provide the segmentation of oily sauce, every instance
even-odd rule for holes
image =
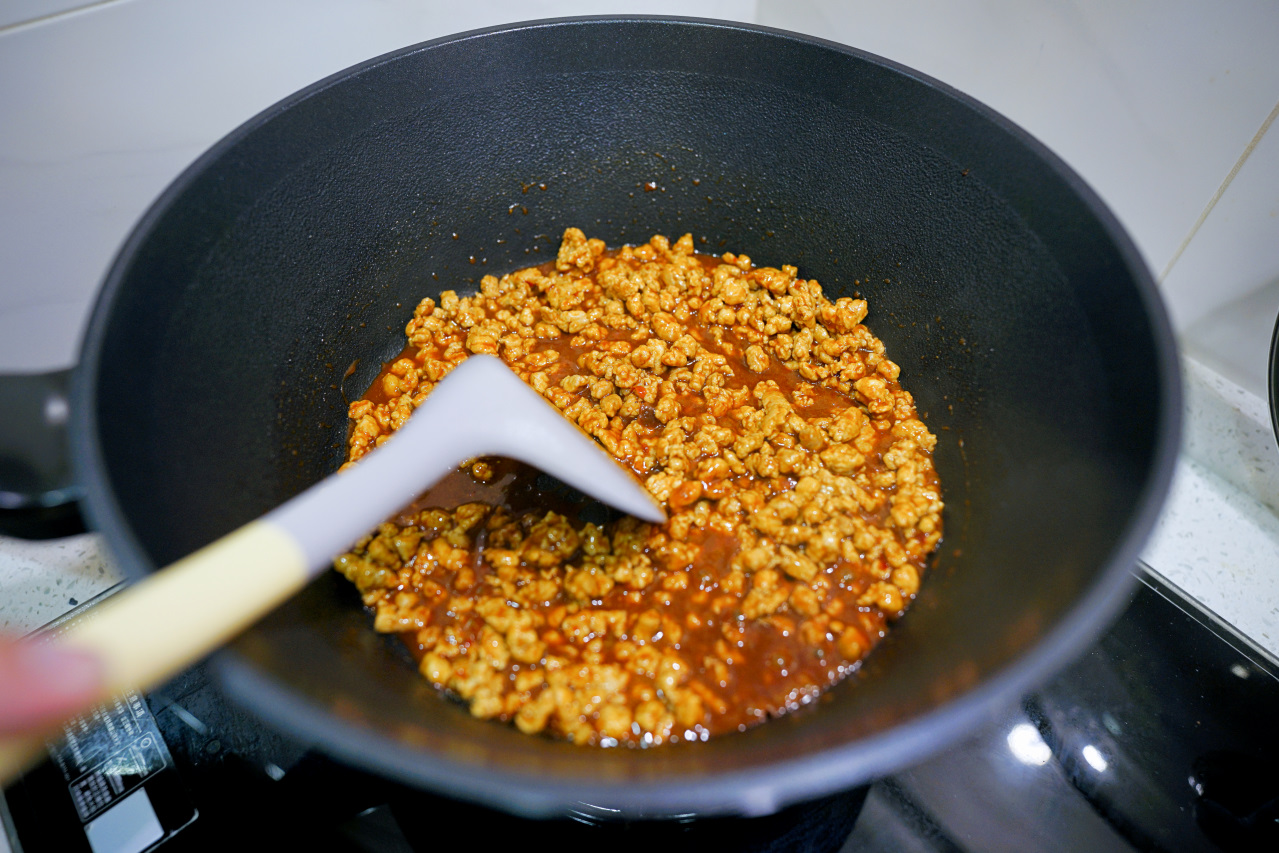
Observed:
[[[519,728],[598,745],[654,745],[736,731],[810,702],[856,667],[907,607],[941,532],[939,486],[931,461],[931,441],[878,342],[861,326],[859,305],[827,302],[791,269],[759,271],[734,255],[702,256],[655,238],[649,246],[606,253],[575,239],[571,228],[564,241],[577,267],[558,262],[489,281],[473,299],[426,300],[410,326],[411,344],[382,370],[363,400],[352,405],[352,447],[382,435],[368,419],[392,425],[419,388],[436,381],[450,358],[489,347],[484,328],[526,331],[500,339],[498,354],[634,471],[666,505],[670,521],[660,527],[625,518],[519,462],[477,459],[439,482],[336,565],[360,587],[381,631],[399,634],[429,680],[468,703],[475,716],[512,720]],[[810,316],[826,317],[831,330],[814,331]],[[547,317],[570,331],[553,335]],[[635,371],[660,356],[663,365]]]

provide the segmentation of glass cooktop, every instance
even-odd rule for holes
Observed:
[[[576,849],[871,851],[1188,851],[1279,850],[1279,734],[1272,722],[1279,705],[1279,669],[1266,653],[1153,574],[1138,568],[1139,588],[1126,611],[1089,653],[1038,691],[1007,707],[974,737],[932,760],[867,787],[793,807],[765,819],[707,819],[692,815],[656,822],[621,822],[585,802],[569,819],[536,821],[418,791],[354,770],[263,728],[225,700],[203,667],[193,668],[151,695],[130,697],[72,725],[46,761],[5,791],[7,843],[22,851],[223,850],[236,843],[304,845],[326,850],[405,851],[434,849],[463,833],[480,833],[490,850],[543,839],[567,842]]]

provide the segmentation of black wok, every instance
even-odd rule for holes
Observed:
[[[245,635],[218,662],[229,692],[268,721],[345,759],[402,780],[532,816],[562,813],[578,800],[640,816],[695,812],[756,814],[866,781],[940,749],[1083,650],[1127,598],[1131,566],[1155,519],[1170,477],[1178,439],[1179,386],[1173,339],[1151,278],[1121,226],[1077,176],[1035,140],[987,108],[920,74],[841,46],[757,28],[692,21],[592,19],[522,25],[427,43],[376,59],[311,86],[240,127],[187,170],[148,211],[112,265],[90,324],[72,391],[72,452],[88,515],[128,572],[141,576],[252,519],[333,470],[343,450],[346,405],[403,344],[402,328],[419,298],[551,257],[565,226],[576,225],[614,245],[691,232],[703,250],[744,252],[761,264],[795,263],[833,297],[858,291],[871,302],[870,327],[884,340],[935,433],[946,504],[946,539],[913,609],[858,673],[810,708],[738,735],[644,751],[582,749],[471,719],[463,707],[438,698],[389,641],[375,634],[346,581],[328,576]]]

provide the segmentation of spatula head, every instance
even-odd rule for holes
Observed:
[[[305,550],[311,573],[319,574],[339,553],[463,463],[480,456],[504,456],[530,464],[603,503],[652,523],[663,523],[667,517],[659,504],[631,473],[495,357],[474,354],[441,381],[408,420],[391,438],[339,475],[329,477],[268,514],[267,519],[288,531]]]

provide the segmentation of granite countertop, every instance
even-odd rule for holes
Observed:
[[[1188,355],[1183,358],[1186,410],[1181,453],[1168,499],[1141,559],[1146,566],[1252,640],[1273,657],[1279,657],[1279,485],[1279,450],[1270,423],[1268,403]]]

